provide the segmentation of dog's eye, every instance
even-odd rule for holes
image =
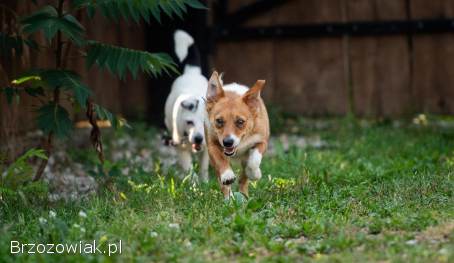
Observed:
[[[219,128],[223,126],[224,124],[224,122],[222,118],[218,118],[214,121],[216,122],[216,126]]]
[[[242,128],[245,122],[243,119],[237,119],[236,122],[236,126],[241,128],[241,126]]]
[[[189,120],[185,122],[187,123],[186,124],[189,126],[193,126],[194,124],[194,122]]]

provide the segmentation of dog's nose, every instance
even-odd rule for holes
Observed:
[[[194,138],[194,142],[197,144],[201,144],[203,141],[203,136],[201,134],[197,134]]]
[[[229,137],[224,138],[223,141],[223,146],[226,147],[232,147],[234,143],[234,139],[233,138],[229,136]]]

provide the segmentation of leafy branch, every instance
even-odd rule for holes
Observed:
[[[187,12],[187,7],[190,7],[198,9],[205,9],[205,6],[196,0],[133,0],[135,1],[127,0],[75,0],[72,7],[76,9],[85,8],[89,17],[93,17],[95,14],[97,9],[99,9],[102,15],[107,18],[112,20],[117,21],[121,18],[127,19],[133,19],[137,24],[142,19],[149,23],[152,16],[156,21],[161,22],[161,13],[164,12],[167,16],[172,17],[175,13],[178,17],[183,18],[183,14]]]
[[[120,19],[149,22],[151,18],[160,22],[162,14],[171,17],[177,16],[181,18],[188,8],[206,8],[197,0],[77,0],[71,1],[69,10],[64,10],[66,0],[59,0],[57,5],[46,5],[29,15],[19,20],[15,17],[20,22],[20,26],[15,27],[14,33],[0,33],[0,56],[14,54],[20,56],[25,48],[34,48],[40,51],[37,43],[31,38],[34,34],[42,32],[47,42],[46,46],[52,49],[54,53],[54,67],[49,69],[33,69],[12,81],[10,86],[0,88],[7,98],[8,102],[12,103],[14,97],[18,100],[20,92],[24,91],[28,95],[39,98],[42,104],[37,110],[36,125],[48,136],[41,146],[47,156],[51,156],[54,137],[65,138],[72,132],[73,124],[69,112],[62,104],[62,100],[69,99],[72,105],[86,110],[86,114],[93,128],[91,139],[102,163],[103,157],[100,131],[95,119],[107,120],[115,127],[125,126],[126,121],[93,102],[90,89],[82,80],[79,74],[65,68],[65,62],[71,48],[75,48],[79,54],[83,54],[88,68],[96,64],[101,69],[106,69],[123,80],[128,71],[135,79],[140,71],[156,77],[164,73],[168,74],[177,73],[176,66],[171,57],[163,53],[153,53],[116,46],[86,39],[86,29],[73,14],[82,10],[86,10],[89,18],[93,17],[97,11],[110,20],[116,21]],[[39,180],[47,164],[47,159],[43,159],[33,180]],[[60,96],[63,91],[65,96]]]
[[[133,50],[128,48],[119,47],[101,43],[94,41],[88,41],[87,46],[88,48],[86,60],[87,66],[90,67],[94,64],[103,69],[107,69],[112,73],[118,75],[122,79],[128,69],[135,79],[139,70],[145,73],[151,74],[155,77],[165,72],[169,75],[169,71],[177,73],[176,65],[172,60],[170,56],[164,53],[152,53],[144,51]]]

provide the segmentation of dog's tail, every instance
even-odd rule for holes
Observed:
[[[182,30],[176,30],[174,34],[174,40],[175,52],[182,66],[185,71],[187,69],[186,64],[194,67],[201,67],[200,53],[196,45],[193,37],[186,32]]]

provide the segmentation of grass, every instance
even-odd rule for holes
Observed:
[[[207,185],[197,186],[167,178],[156,164],[153,172],[147,173],[136,166],[128,176],[113,176],[115,191],[100,191],[96,196],[79,202],[47,202],[47,190],[44,183],[31,184],[16,192],[2,192],[0,203],[0,261],[75,262],[81,261],[122,262],[178,261],[189,262],[212,261],[225,262],[238,261],[242,262],[259,261],[281,262],[294,261],[347,262],[385,261],[400,262],[454,262],[454,130],[406,126],[395,128],[391,125],[373,124],[363,127],[340,122],[333,127],[326,127],[322,130],[302,129],[307,133],[318,133],[327,143],[328,147],[303,149],[291,148],[287,153],[278,147],[276,156],[265,158],[262,164],[263,178],[251,187],[249,202],[242,204],[224,202],[214,179]],[[104,249],[107,243],[122,240],[123,252],[110,257],[102,254],[9,254],[11,239],[26,243],[77,243],[81,240],[98,240]],[[81,154],[80,150],[72,153],[90,169],[92,154]],[[146,129],[140,129],[133,134],[146,140],[150,135]],[[79,216],[80,211],[84,212],[88,217]],[[57,216],[48,215],[52,210]]]

